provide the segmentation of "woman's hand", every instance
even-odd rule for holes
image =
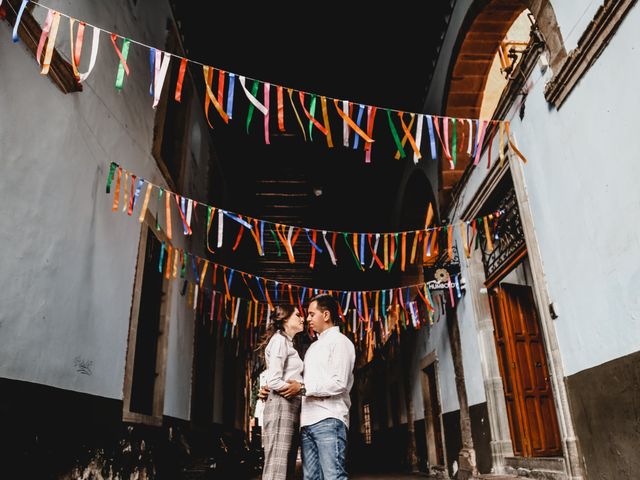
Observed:
[[[303,385],[299,382],[294,380],[288,380],[287,382],[289,386],[279,390],[278,391],[279,394],[288,399],[293,397],[297,395],[300,391]]]
[[[259,390],[258,394],[258,398],[263,401],[266,400],[270,391],[269,387],[265,385]]]

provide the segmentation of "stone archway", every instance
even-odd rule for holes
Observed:
[[[560,66],[567,56],[560,30],[550,0],[487,0],[475,3],[470,10],[470,15],[476,15],[468,23],[468,30],[459,32],[459,49],[451,69],[449,85],[444,112],[447,116],[461,118],[479,118],[487,79],[495,55],[503,39],[516,19],[525,9],[529,10],[535,19],[538,27],[544,38],[552,69],[556,70]],[[440,165],[440,192],[450,192],[461,177],[468,164],[470,159],[463,156],[458,161],[454,169],[450,169],[446,163]]]

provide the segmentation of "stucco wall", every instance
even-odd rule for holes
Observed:
[[[529,160],[524,172],[550,297],[556,303],[560,315],[555,325],[566,376],[640,350],[640,297],[636,294],[640,288],[640,254],[637,248],[640,238],[640,229],[634,221],[640,202],[640,193],[636,185],[640,167],[635,159],[639,144],[634,129],[638,103],[634,72],[640,70],[640,58],[635,54],[640,46],[636,33],[640,25],[640,9],[633,8],[605,50],[567,99],[560,111],[550,108],[543,96],[543,89],[548,77],[543,78],[537,68],[532,76],[523,122],[511,111],[512,130],[520,148]],[[473,197],[486,173],[485,168],[475,170],[465,190],[460,210]],[[567,14],[558,19],[566,25]],[[494,159],[498,148],[494,143]]]
[[[124,214],[111,212],[112,197],[103,193],[110,161],[115,161],[156,184],[164,183],[151,152],[155,114],[149,94],[148,50],[132,45],[129,57],[131,76],[126,79],[123,93],[113,89],[118,60],[106,34],[102,34],[96,67],[80,93],[64,95],[49,79],[40,75],[34,57],[22,44],[12,45],[10,25],[0,21],[0,147],[3,163],[0,185],[3,201],[0,218],[0,243],[3,253],[3,274],[0,279],[0,376],[33,382],[121,400],[132,292],[140,224]],[[170,12],[166,3],[138,0],[136,8],[127,0],[75,3],[51,0],[48,5],[85,20],[162,48],[165,44],[165,24]],[[192,319],[184,309],[181,299],[173,299],[171,315],[165,412],[180,418],[188,418],[192,341]],[[68,20],[62,19],[56,46],[68,57]],[[90,31],[87,32],[81,72],[89,56]],[[207,165],[202,149],[195,153],[197,165]],[[79,363],[89,367],[90,373],[80,373]],[[43,10],[36,8],[33,15],[43,19]],[[200,188],[206,188],[206,176],[201,174]],[[195,169],[187,174],[195,178]]]

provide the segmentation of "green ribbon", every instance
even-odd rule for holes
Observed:
[[[160,187],[158,191],[157,201],[156,220],[156,228],[159,232],[160,228],[159,219],[161,208],[161,203],[160,205],[162,195],[164,190]]]
[[[122,90],[123,86],[125,73],[124,64],[120,61],[118,68],[116,80],[115,85],[116,90]],[[130,41],[129,39],[125,38],[123,42],[122,51],[121,49],[122,56],[125,62],[126,62],[128,56]]]
[[[273,230],[274,229],[270,229],[270,231],[276,243],[276,246],[278,251],[277,255],[280,257],[282,254],[280,243],[276,234]]]
[[[162,273],[163,261],[164,260],[165,244],[166,243],[162,242],[160,256],[158,267],[158,271],[161,273]]]
[[[480,234],[482,226],[482,221],[479,217],[476,221],[477,225],[477,229],[475,243],[474,250],[476,250],[479,248],[480,244]]]
[[[247,133],[249,133],[249,129],[253,114],[254,113],[255,107],[253,103],[249,102],[249,107],[247,119],[246,124],[246,129]],[[252,87],[251,92],[251,94],[256,98],[257,94],[259,86],[259,81],[255,80]]]
[[[316,103],[317,101],[316,95],[312,94],[311,95],[311,102],[309,111],[312,118],[315,118]],[[313,121],[309,119],[309,136],[312,141],[312,137],[313,127]]]
[[[394,235],[395,243],[397,247],[395,250],[394,258],[393,259],[390,263],[389,266],[388,271],[392,271],[391,270],[398,256],[399,250],[400,250],[400,246],[398,242],[398,233],[394,233]]]
[[[106,193],[109,194],[110,192],[111,185],[113,178],[114,173],[117,166],[115,162],[111,162],[110,169],[108,176],[106,187]]]
[[[451,120],[453,121],[452,148],[452,160],[454,167],[456,166],[457,152],[457,130],[456,117]]]
[[[186,271],[187,257],[187,253],[185,252],[183,252],[183,260],[181,268],[180,277],[183,278],[185,277]]]
[[[361,264],[356,255],[349,242],[347,237],[348,235],[347,233],[342,233],[343,237],[343,238],[349,250],[352,254],[354,260],[359,270],[364,271],[364,267]]]
[[[388,120],[391,133],[397,148],[400,153],[400,158],[405,158],[406,156],[405,152],[399,137],[395,126],[392,120],[390,111],[386,110]]]

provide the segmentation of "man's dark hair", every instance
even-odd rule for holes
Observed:
[[[323,311],[328,311],[330,315],[331,320],[334,325],[339,325],[340,321],[339,310],[339,306],[337,300],[332,296],[328,294],[319,294],[312,298],[309,303],[316,302],[319,309]]]

